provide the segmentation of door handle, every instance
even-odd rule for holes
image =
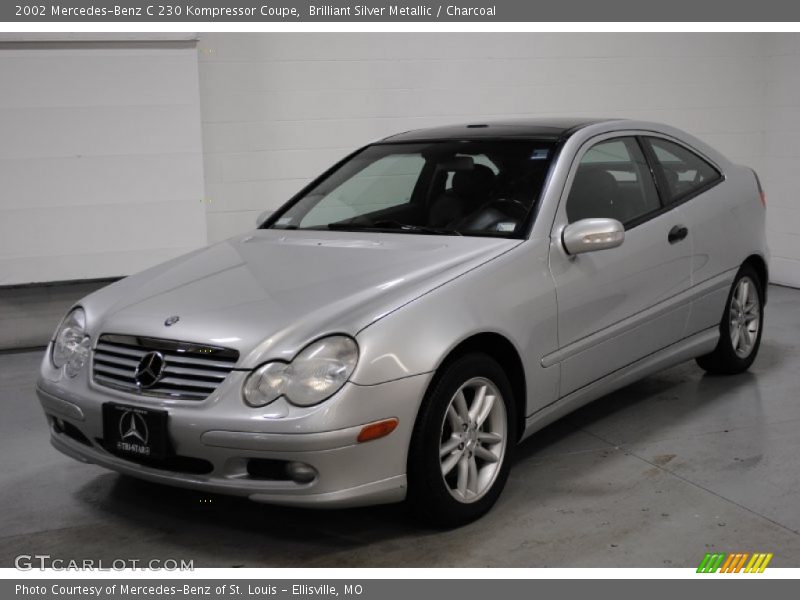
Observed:
[[[668,242],[672,244],[676,243],[684,239],[688,234],[688,230],[686,226],[680,225],[676,225],[669,231],[668,236]]]

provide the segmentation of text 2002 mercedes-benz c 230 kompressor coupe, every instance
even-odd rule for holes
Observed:
[[[128,277],[82,299],[61,322],[43,360],[38,390],[57,449],[77,459],[156,482],[248,497],[253,501],[306,506],[353,506],[406,500],[436,524],[452,526],[477,518],[490,508],[504,488],[516,443],[569,411],[652,372],[694,357],[706,371],[734,374],[749,368],[760,346],[767,281],[764,198],[757,176],[685,133],[664,125],[626,120],[540,120],[446,127],[399,134],[356,151],[312,182],[252,231]]]

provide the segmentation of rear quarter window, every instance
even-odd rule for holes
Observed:
[[[664,139],[651,137],[645,139],[645,143],[649,146],[655,161],[654,166],[666,188],[666,201],[672,203],[680,201],[698,194],[712,187],[722,180],[722,175],[717,168],[696,153],[681,145]]]

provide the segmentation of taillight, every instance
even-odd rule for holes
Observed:
[[[762,186],[759,178],[756,172],[753,169],[753,172],[756,182],[760,201],[763,207],[766,208],[766,194]]]

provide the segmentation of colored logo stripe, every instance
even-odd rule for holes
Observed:
[[[733,553],[735,554],[730,554],[721,569],[721,573],[738,573],[742,568],[750,553]]]
[[[714,554],[707,553],[696,571],[699,573],[709,573],[716,572],[719,568],[726,556],[724,553],[712,553]]]
[[[763,573],[773,556],[772,553],[765,554],[754,554],[753,557],[745,570],[745,573],[755,573],[753,572]]]
[[[698,573],[712,573],[716,572],[725,573],[738,573],[743,571],[745,573],[763,573],[773,556],[773,553],[733,553],[729,554],[723,553],[706,553],[696,571]],[[747,567],[744,566],[747,561]]]

